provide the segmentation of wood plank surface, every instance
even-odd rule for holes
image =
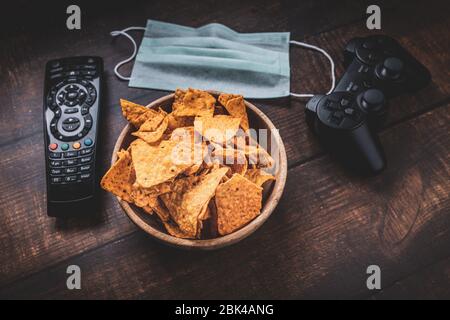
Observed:
[[[349,38],[373,33],[364,28],[367,2],[291,1],[232,1],[225,6],[211,0],[201,4],[181,1],[111,5],[107,11],[99,5],[89,5],[82,31],[74,32],[54,26],[65,21],[43,21],[38,28],[16,27],[0,31],[3,49],[0,54],[0,151],[3,156],[0,160],[0,288],[1,296],[70,297],[70,293],[62,290],[67,262],[80,263],[89,275],[89,286],[75,297],[202,297],[333,297],[371,297],[362,285],[361,266],[373,257],[381,260],[388,270],[386,284],[392,284],[401,277],[413,277],[413,272],[447,256],[449,235],[448,204],[448,106],[450,87],[448,80],[449,50],[448,31],[450,26],[444,1],[405,4],[400,1],[382,1],[383,33],[394,36],[432,72],[433,85],[411,96],[402,96],[390,101],[390,116],[382,135],[389,163],[386,173],[369,181],[350,176],[326,156],[306,125],[303,114],[305,100],[291,99],[259,100],[252,101],[265,112],[279,129],[287,150],[290,167],[285,195],[275,214],[256,235],[234,247],[209,254],[180,252],[160,245],[139,232],[126,217],[113,197],[105,193],[101,196],[102,210],[89,217],[58,221],[46,217],[42,118],[43,67],[48,59],[71,55],[96,54],[105,57],[106,83],[100,166],[103,173],[108,166],[115,139],[124,125],[117,102],[121,96],[140,103],[147,103],[165,94],[161,91],[128,88],[126,82],[118,81],[112,71],[114,64],[129,55],[130,47],[126,40],[111,40],[110,30],[145,23],[146,17],[193,26],[214,22],[223,23],[241,32],[276,31],[292,31],[292,38],[321,46],[337,60],[337,77],[343,73],[342,50]],[[327,61],[319,55],[297,48],[291,48],[292,91],[323,92],[327,90],[329,73]],[[203,269],[204,263],[214,267],[224,276],[228,273],[228,282],[216,278],[212,270]],[[123,272],[131,273],[129,281],[121,278]],[[113,260],[117,260],[118,270],[111,270]],[[133,270],[127,269],[132,260],[137,263]],[[33,10],[42,10],[37,5],[27,4]],[[56,10],[64,10],[64,4],[59,4]],[[9,17],[0,23],[8,26]],[[232,261],[229,256],[238,257],[238,261]],[[445,295],[445,288],[436,294]],[[131,65],[122,70],[129,73]],[[394,296],[402,291],[390,291]]]
[[[213,252],[195,252],[173,249],[157,243],[141,232],[134,233],[78,257],[70,259],[10,286],[0,289],[0,296],[8,297],[105,298],[256,298],[354,298],[369,297],[371,293],[366,287],[366,267],[371,264],[380,265],[382,272],[383,286],[388,287],[397,280],[425,267],[432,262],[449,256],[450,227],[449,206],[450,174],[449,155],[450,104],[396,126],[382,133],[381,138],[387,151],[397,150],[390,162],[389,167],[383,175],[367,179],[342,173],[327,155],[291,169],[288,177],[287,192],[273,215],[260,231],[237,245]],[[65,268],[71,264],[79,265],[83,271],[83,290],[73,292],[65,288]]]

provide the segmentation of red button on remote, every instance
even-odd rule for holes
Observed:
[[[55,143],[53,143],[49,145],[49,149],[52,150],[53,150],[57,149],[58,145]]]

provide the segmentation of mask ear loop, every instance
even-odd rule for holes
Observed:
[[[321,53],[329,60],[331,68],[331,76],[332,82],[331,87],[327,94],[331,93],[334,90],[335,86],[335,65],[333,60],[331,56],[324,50],[316,46],[312,45],[302,42],[291,40],[290,43],[296,45],[300,46],[317,51]],[[305,98],[313,97],[315,95],[313,94],[302,94],[294,93],[290,92],[290,95],[294,97]]]
[[[144,30],[145,32],[146,27],[129,27],[123,30],[113,31],[109,34],[114,37],[121,35],[125,36],[126,37],[132,42],[133,46],[133,51],[132,55],[128,58],[116,64],[114,71],[117,77],[123,80],[128,80],[132,79],[130,77],[126,77],[121,75],[118,70],[121,66],[133,60],[135,57],[137,53],[137,46],[135,40],[126,32],[133,30]]]

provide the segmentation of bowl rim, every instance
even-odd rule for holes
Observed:
[[[260,214],[248,224],[240,229],[227,235],[212,239],[185,239],[174,237],[155,228],[145,222],[135,211],[128,202],[116,197],[120,205],[130,219],[139,227],[147,233],[161,242],[173,246],[188,249],[213,250],[228,246],[236,243],[253,234],[256,230],[260,228],[273,212],[279,202],[284,190],[287,174],[287,158],[284,144],[278,131],[270,119],[260,110],[256,106],[244,99],[247,108],[251,109],[255,113],[266,123],[278,146],[279,154],[279,173],[272,190]],[[111,166],[117,161],[117,153],[122,147],[124,139],[131,130],[130,124],[127,124],[122,130],[116,141],[113,151],[111,161]],[[151,108],[164,103],[174,98],[174,93],[159,98],[148,104],[146,107]],[[214,91],[207,91],[216,96],[221,92]]]

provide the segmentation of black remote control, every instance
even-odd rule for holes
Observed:
[[[99,119],[101,104],[103,62],[101,57],[74,57],[58,59],[49,61],[46,66],[44,93],[44,119],[45,155],[47,178],[47,212],[49,216],[62,216],[67,214],[84,212],[89,208],[96,208],[97,179],[95,169],[98,138]]]
[[[346,166],[361,173],[377,173],[383,170],[386,165],[384,153],[376,132],[381,126],[387,114],[387,99],[407,92],[412,93],[426,86],[431,81],[431,76],[428,70],[393,39],[386,36],[377,35],[364,38],[355,38],[348,43],[345,49],[345,61],[347,69],[332,93],[325,95],[317,95],[310,99],[306,106],[306,121],[310,127],[329,151]]]

